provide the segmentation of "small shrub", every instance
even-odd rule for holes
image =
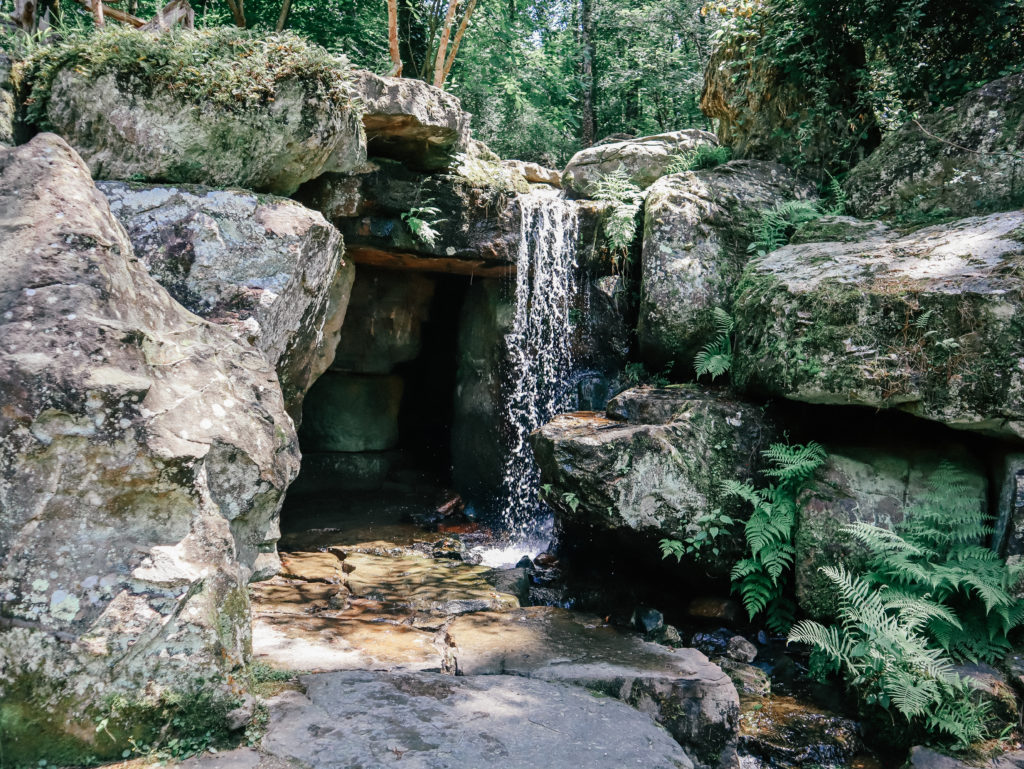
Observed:
[[[718,509],[713,511],[699,516],[696,520],[696,530],[686,535],[682,540],[662,539],[659,544],[663,558],[675,557],[678,563],[685,557],[691,555],[697,560],[719,557],[721,550],[721,539],[731,537],[731,528],[735,524],[735,520]]]
[[[402,213],[401,217],[415,238],[430,247],[435,246],[440,233],[433,227],[447,220],[435,218],[440,214],[440,210],[433,206],[425,205],[411,208],[408,212]]]

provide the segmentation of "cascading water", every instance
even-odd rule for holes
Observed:
[[[540,539],[550,527],[550,517],[538,496],[539,475],[528,441],[529,434],[556,414],[575,408],[570,315],[576,293],[576,259],[579,224],[576,205],[553,190],[540,190],[518,197],[522,214],[516,276],[514,326],[505,339],[511,366],[505,389],[506,419],[512,434],[511,448],[505,464],[503,517],[513,541],[521,546]]]

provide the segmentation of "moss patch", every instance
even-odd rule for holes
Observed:
[[[350,104],[354,99],[350,65],[344,57],[337,57],[291,33],[269,34],[229,28],[188,31],[182,29],[158,35],[112,26],[88,36],[77,36],[41,49],[26,62],[26,81],[31,84],[31,95],[26,101],[28,120],[43,128],[48,127],[46,117],[49,95],[55,78],[66,69],[93,79],[112,73],[123,91],[147,96],[166,94],[194,104],[212,104],[221,110],[238,113],[272,104],[282,81],[297,81],[309,97],[337,104]]]

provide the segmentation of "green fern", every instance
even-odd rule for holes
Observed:
[[[665,174],[669,175],[691,171],[712,169],[731,160],[731,148],[724,146],[714,146],[702,144],[691,150],[673,153],[671,161],[666,169]]]
[[[923,631],[935,645],[957,660],[994,662],[1006,655],[1011,647],[1007,634],[1024,623],[1024,603],[1013,596],[1012,592],[1021,575],[1021,567],[1008,564],[982,544],[992,530],[975,495],[968,492],[968,476],[946,462],[930,480],[929,489],[918,506],[908,511],[904,523],[893,532],[863,523],[847,526],[847,531],[866,546],[872,555],[867,579],[872,585],[886,586],[904,596],[928,600],[943,607],[946,614],[930,616]]]
[[[826,171],[829,181],[825,188],[823,197],[820,209],[823,214],[829,216],[840,216],[846,214],[847,200],[847,196],[838,180],[831,174]]]
[[[694,359],[694,368],[698,378],[706,374],[710,374],[713,381],[730,370],[733,362],[733,351],[731,335],[734,328],[734,320],[729,314],[717,306],[714,310],[714,320],[718,336],[712,341],[706,344],[697,354]]]
[[[815,202],[803,200],[795,200],[778,204],[771,208],[762,210],[754,228],[755,232],[755,239],[748,247],[748,251],[762,255],[775,250],[787,244],[797,226],[822,217],[822,210]]]
[[[589,192],[593,199],[611,203],[610,209],[604,221],[604,231],[608,246],[612,250],[617,268],[627,259],[638,229],[638,217],[643,199],[643,194],[639,187],[633,183],[625,170],[620,166],[617,170],[600,176],[590,187]]]
[[[415,238],[430,247],[434,247],[440,234],[434,227],[448,220],[435,218],[441,213],[439,209],[430,205],[414,206],[407,212],[402,213],[401,217]],[[433,201],[425,201],[428,203]]]
[[[910,727],[922,729],[934,739],[964,747],[986,738],[990,705],[973,700],[971,687],[956,675],[952,662],[941,650],[934,648],[924,630],[928,623],[948,616],[948,610],[933,601],[879,587],[868,579],[852,575],[841,565],[820,569],[835,587],[839,600],[839,625],[827,626],[808,620],[797,623],[789,633],[788,642],[805,643],[813,647],[812,666],[816,671],[841,673],[865,705],[901,715]]]
[[[786,580],[791,571],[795,555],[793,536],[801,496],[812,480],[814,471],[824,463],[827,454],[819,444],[812,442],[802,445],[773,444],[762,454],[774,467],[764,472],[777,482],[759,490],[750,484],[729,480],[722,483],[726,495],[735,496],[751,505],[753,510],[745,525],[745,533],[750,555],[736,564],[730,572],[734,590],[738,592],[751,619],[764,613],[767,626],[775,632],[786,632],[793,623],[794,605],[785,595]]]

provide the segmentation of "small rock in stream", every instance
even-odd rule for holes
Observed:
[[[735,623],[741,615],[741,611],[739,605],[731,599],[715,597],[699,597],[692,600],[687,609],[688,615],[696,619],[705,619],[716,620],[731,624]]]
[[[651,634],[658,630],[664,626],[664,619],[662,613],[656,609],[645,607],[638,607],[634,610],[631,620],[631,624],[638,630],[644,633]]]
[[[755,645],[741,635],[736,635],[729,639],[726,647],[725,656],[737,661],[745,663],[750,663],[757,657],[758,651]]]

